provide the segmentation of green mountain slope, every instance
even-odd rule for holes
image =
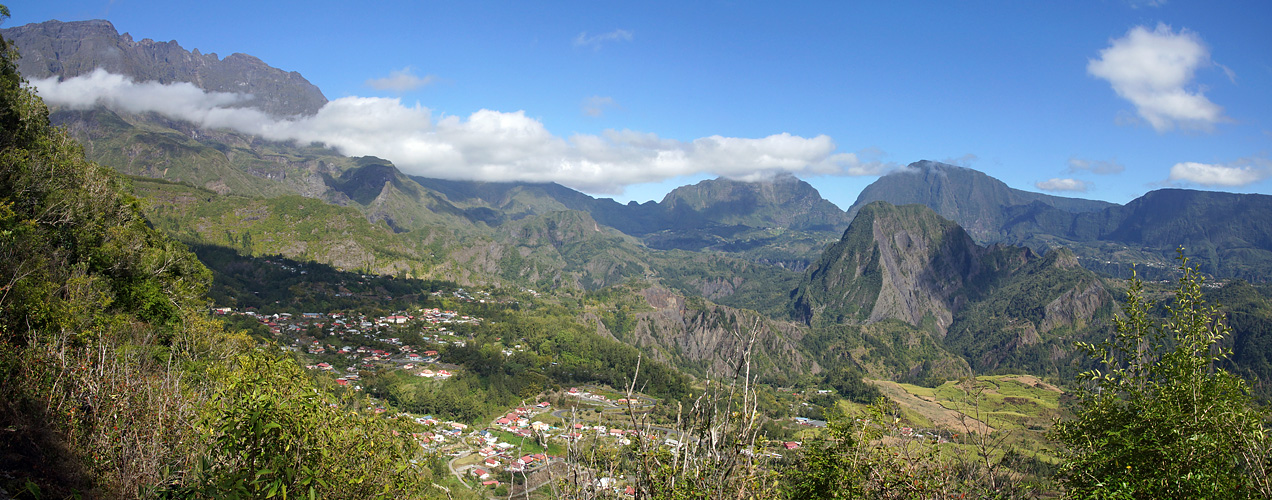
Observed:
[[[567,210],[527,217],[501,226],[496,237],[505,245],[498,266],[500,274],[511,281],[543,289],[569,288],[574,289],[592,289],[617,284],[635,278],[642,278],[649,272],[648,251],[632,238],[597,222],[586,212]]]
[[[355,159],[355,167],[346,170],[337,177],[325,176],[326,183],[333,191],[324,198],[339,204],[352,206],[362,211],[370,222],[384,222],[397,233],[420,229],[442,227],[465,232],[483,231],[472,223],[465,213],[440,194],[425,188],[401,173],[391,162],[374,157],[368,156]]]
[[[1055,374],[1057,358],[1047,358],[1052,352],[1068,353],[1071,341],[1089,334],[1112,312],[1113,299],[1097,276],[1079,266],[1076,257],[1066,250],[1055,250],[1040,258],[1027,248],[998,245],[981,248],[957,225],[922,205],[894,206],[879,201],[863,207],[839,243],[829,247],[821,259],[806,272],[790,303],[794,316],[817,328],[832,329],[838,324],[856,332],[861,326],[892,321],[894,336],[909,328],[931,337],[926,340],[912,332],[908,342],[916,347],[930,341],[955,354],[976,370],[1026,369]]]
[[[133,177],[135,193],[146,200],[145,214],[157,227],[185,241],[226,246],[254,255],[281,255],[302,260],[313,260],[346,269],[387,274],[405,273],[417,276],[429,276],[437,261],[432,255],[442,254],[454,233],[424,230],[398,236],[387,225],[371,223],[357,209],[327,204],[320,200],[292,195],[262,198],[218,194],[183,184]]]
[[[56,110],[50,115],[53,123],[66,128],[83,147],[88,158],[126,174],[151,177],[192,184],[225,194],[256,196],[274,196],[284,194],[321,197],[330,192],[323,175],[332,176],[354,166],[354,161],[326,148],[265,141],[252,136],[224,130],[205,130],[186,122],[168,119],[156,114],[137,115],[98,108],[87,110]]]
[[[981,297],[959,310],[943,342],[944,347],[966,358],[978,373],[1002,371],[1068,375],[1067,366],[1073,351],[1072,342],[1108,328],[1107,320],[1115,309],[1114,297],[1095,274],[1080,267],[1076,258],[1067,249],[1057,249],[1040,258],[1034,259],[1001,280],[993,287],[982,291]]]
[[[805,273],[805,277],[793,296],[792,309],[797,317],[811,324],[879,321],[885,319],[896,319],[918,326],[926,325],[933,334],[943,335],[952,321],[953,312],[966,300],[1025,262],[1032,254],[1026,250],[998,247],[987,249],[977,246],[962,228],[921,205],[894,206],[880,201],[863,207],[840,241],[826,250],[819,261]]]

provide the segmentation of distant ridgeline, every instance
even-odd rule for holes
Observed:
[[[202,54],[196,49],[192,52],[186,51],[175,41],[159,42],[149,39],[136,41],[127,33],[121,35],[108,20],[62,22],[55,20],[0,30],[0,34],[20,49],[18,68],[23,77],[32,80],[55,76],[65,79],[88,74],[99,68],[114,74],[125,75],[138,82],[155,81],[160,83],[189,82],[206,91],[247,94],[251,97],[237,106],[254,107],[280,117],[315,114],[327,101],[321,91],[297,73],[279,70],[250,55],[236,53],[221,59],[214,53]]]
[[[1128,277],[1131,264],[1140,264],[1139,274],[1155,280],[1174,275],[1173,252],[1182,245],[1203,271],[1216,277],[1263,281],[1272,280],[1272,196],[1174,189],[1152,191],[1123,206],[1100,201],[1058,197],[1016,190],[978,171],[924,160],[882,178],[865,188],[849,211],[852,215],[872,201],[886,201],[893,204],[922,204],[964,227],[979,244],[1004,243],[1028,246],[1038,251],[1061,247],[1072,249],[1084,267],[1115,276]]]
[[[154,113],[140,115],[100,107],[87,110],[53,109],[50,117],[83,143],[87,157],[129,175],[148,219],[159,229],[199,248],[223,247],[245,255],[274,255],[329,264],[343,270],[549,291],[596,306],[583,316],[601,331],[699,375],[720,364],[713,353],[728,349],[737,325],[760,321],[767,374],[781,379],[781,365],[815,374],[849,365],[877,377],[919,381],[979,372],[1027,369],[1051,374],[1070,370],[1070,342],[1106,327],[1118,296],[1100,276],[1123,278],[1136,263],[1140,277],[1156,280],[1175,276],[1174,252],[1180,246],[1212,277],[1263,283],[1272,278],[1272,196],[1168,189],[1153,191],[1125,205],[1019,191],[978,171],[924,160],[877,179],[846,212],[820,196],[811,185],[789,175],[756,182],[716,179],[678,188],[657,202],[619,204],[552,183],[462,181],[407,176],[387,160],[371,157],[350,158],[324,146],[274,142],[228,130],[208,130]],[[188,82],[208,91],[250,92],[254,99],[243,103],[280,116],[314,114],[327,100],[299,74],[277,70],[248,55],[218,56],[186,51],[174,42],[134,41],[105,21],[49,22],[0,30],[23,53],[20,66],[28,78],[78,76],[99,67],[140,80]],[[1239,322],[1236,363],[1260,373],[1262,333],[1249,318],[1272,317],[1260,293],[1250,293]]]

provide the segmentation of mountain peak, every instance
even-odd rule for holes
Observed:
[[[944,217],[956,222],[981,244],[1003,240],[1003,227],[1007,222],[1006,210],[1010,207],[1027,205],[1037,202],[1068,212],[1076,213],[1097,211],[1114,205],[1106,202],[1053,196],[1013,189],[1001,181],[974,169],[927,160],[922,160],[882,177],[864,189],[847,213],[854,216],[863,206],[875,201],[886,201],[895,205],[920,204],[929,207]]]
[[[837,232],[847,226],[848,220],[845,213],[832,203],[824,199],[813,186],[791,175],[780,176],[753,182],[721,178],[705,180],[693,185],[679,187],[667,194],[660,204],[667,212],[682,217],[695,217],[727,225],[745,225],[755,227],[784,227],[793,229]]]
[[[807,270],[791,306],[797,315],[810,324],[897,319],[915,325],[923,324],[925,316],[930,316],[937,333],[943,333],[953,319],[951,297],[980,272],[983,248],[977,246],[962,228],[923,205],[896,206],[885,202],[872,202],[863,207],[839,241],[827,249],[819,261]]]
[[[938,171],[945,170],[960,170],[980,173],[980,172],[970,168],[950,164],[937,161],[923,159],[910,164],[905,167],[909,169],[928,170],[934,170]]]
[[[91,73],[99,67],[113,74],[125,75],[139,82],[152,81],[163,83],[188,82],[206,91],[246,94],[252,96],[239,105],[253,107],[275,116],[314,115],[327,101],[322,91],[298,74],[271,67],[256,57],[244,54],[234,54],[220,61],[214,53],[189,52],[175,41],[159,42],[146,38],[136,42],[130,34],[121,35],[110,21],[100,20],[64,22],[54,20],[0,30],[4,38],[16,46],[22,56],[18,61],[19,70],[26,79],[41,79],[53,76],[66,79]]]

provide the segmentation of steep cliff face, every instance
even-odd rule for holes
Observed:
[[[661,287],[652,287],[639,292],[653,310],[637,314],[632,342],[660,360],[680,367],[697,376],[731,376],[741,362],[750,342],[749,332],[755,331],[755,344],[751,346],[752,358],[751,372],[773,380],[804,373],[818,373],[822,368],[804,352],[800,342],[806,331],[801,325],[766,319],[754,312],[714,304],[695,298],[687,298]]]
[[[1072,353],[1072,342],[1102,328],[1113,311],[1115,301],[1099,277],[1080,266],[1071,252],[1061,249],[1030,261],[957,313],[944,343],[947,348],[966,357],[978,371],[989,371],[1005,367],[1055,372],[1058,362]]]
[[[896,207],[879,201],[863,207],[841,240],[827,250],[793,293],[791,308],[796,317],[817,328],[827,329],[839,325],[862,337],[862,346],[870,341],[895,346],[906,328],[892,328],[894,340],[878,339],[878,332],[861,327],[895,321],[928,335],[941,346],[926,357],[898,358],[891,370],[938,358],[939,351],[947,350],[967,360],[975,370],[991,370],[1003,367],[1036,368],[1056,350],[1064,357],[1075,337],[1091,331],[1112,312],[1113,299],[1098,277],[1081,267],[1073,253],[1061,248],[1040,257],[1027,248],[999,245],[978,247],[960,227],[921,204]],[[870,359],[853,353],[863,366]],[[846,342],[832,337],[827,345]]]
[[[797,317],[810,324],[880,321],[894,319],[926,328],[939,336],[952,324],[953,315],[967,300],[969,284],[991,282],[1002,273],[1010,270],[1011,259],[1003,259],[1001,247],[990,250],[977,246],[962,228],[925,207],[917,205],[897,207],[881,201],[863,207],[840,241],[826,250],[820,260],[806,272],[804,280],[794,294],[793,309]]]
[[[190,53],[174,41],[160,42],[149,39],[134,41],[129,34],[120,34],[110,22],[103,20],[73,22],[50,21],[0,30],[4,38],[13,42],[21,54],[18,64],[20,71],[26,79],[40,79],[56,76],[64,79],[88,74],[99,68],[112,73],[126,75],[138,81],[156,81],[162,83],[189,82],[206,91],[246,94],[250,96],[240,106],[257,108],[276,116],[314,115],[327,101],[321,91],[296,72],[288,72],[271,67],[256,57],[238,53],[220,59],[215,53],[201,54],[197,49]]]
[[[932,218],[930,213],[916,206],[900,208],[890,214],[884,205],[878,205],[874,210],[886,212],[872,217],[872,237],[879,254],[882,280],[879,294],[868,319],[872,322],[887,319],[898,319],[914,325],[922,325],[926,317],[930,317],[938,334],[943,334],[952,321],[953,311],[958,305],[952,300],[969,279],[973,279],[982,270],[979,262],[982,251],[961,228],[951,222]]]

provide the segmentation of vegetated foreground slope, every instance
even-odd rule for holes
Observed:
[[[44,103],[23,85],[7,47],[0,39],[0,254],[0,427],[0,489],[34,496],[123,498],[167,493],[179,497],[263,496],[269,491],[340,498],[365,498],[422,494],[431,472],[408,465],[420,455],[393,423],[353,412],[310,381],[294,363],[238,334],[229,334],[208,318],[203,293],[210,274],[185,247],[150,227],[115,172],[85,161],[77,144],[50,124]],[[357,450],[356,457],[331,457],[329,449]]]

